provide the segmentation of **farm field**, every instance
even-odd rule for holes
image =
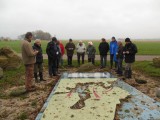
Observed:
[[[133,41],[133,44],[134,42],[137,46],[138,50],[138,55],[160,55],[160,41]],[[16,51],[16,52],[20,53],[21,51],[21,41],[19,40],[15,40],[17,41],[0,41],[0,48],[6,46],[10,47]],[[94,45],[96,48],[97,53],[95,54],[99,54],[98,48],[100,41],[101,40],[97,41],[99,40],[94,40],[92,41]],[[42,43],[42,47],[44,55],[46,53],[45,51],[48,41],[43,40]],[[65,46],[66,44],[68,41],[69,40],[63,40],[62,42]],[[84,42],[86,45],[87,47],[87,45],[90,40],[84,40]],[[78,40],[74,40],[76,41],[72,41],[76,44],[78,43]],[[110,42],[108,41],[107,41],[108,43]],[[33,41],[32,44],[34,43]]]

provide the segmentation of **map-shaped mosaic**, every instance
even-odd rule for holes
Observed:
[[[94,79],[88,78],[82,78],[70,79],[66,78],[68,79],[62,79],[60,82],[48,104],[48,105],[43,114],[42,120],[113,120],[115,115],[116,107],[117,104],[120,104],[120,99],[125,99],[129,94],[128,92],[118,87],[115,87],[114,85],[117,79],[115,78],[98,78]]]

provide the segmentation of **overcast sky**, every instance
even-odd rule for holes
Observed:
[[[111,38],[113,35],[117,38],[123,38],[127,37],[134,38],[160,38],[160,0],[0,0],[0,36],[15,38],[17,38],[17,36],[27,32],[28,31],[42,30],[50,33],[54,36],[55,35],[60,39],[66,39],[70,38],[77,39],[99,39],[103,37],[106,38]]]

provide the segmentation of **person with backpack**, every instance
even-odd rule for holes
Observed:
[[[38,51],[38,54],[36,56],[36,63],[34,65],[34,74],[35,82],[37,83],[41,81],[45,81],[43,78],[43,63],[42,65],[43,61],[43,57],[41,45],[41,40],[40,39],[36,39],[34,44],[33,47],[34,51]],[[38,74],[37,74],[39,71],[39,75],[40,79],[38,79]]]
[[[130,38],[126,38],[125,41],[125,45],[123,51],[124,56],[125,54],[125,77],[127,78],[131,78],[132,76],[132,70],[131,67],[133,62],[134,64],[135,60],[135,55],[138,51],[136,45],[131,42]]]
[[[75,44],[73,43],[72,39],[69,39],[69,41],[66,45],[65,48],[67,52],[67,56],[68,66],[72,66],[72,59],[74,52],[75,48]]]
[[[48,56],[48,65],[49,71],[49,75],[52,79],[52,76],[57,76],[57,63],[58,59],[60,52],[59,54],[59,49],[57,45],[57,39],[58,38],[54,37],[53,36],[52,41],[50,41],[47,45],[46,52]]]
[[[100,58],[101,60],[100,61],[101,65],[101,69],[106,67],[107,63],[106,64],[107,60],[107,54],[109,50],[109,45],[104,38],[101,39],[102,41],[99,45]]]

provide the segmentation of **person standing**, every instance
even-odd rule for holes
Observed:
[[[59,53],[57,45],[57,39],[58,38],[54,37],[53,36],[52,41],[50,41],[47,45],[46,52],[48,56],[48,61],[49,75],[50,77],[55,76],[57,76],[57,61],[59,54]]]
[[[95,47],[94,47],[92,42],[90,42],[92,41],[88,42],[87,52],[86,50],[88,57],[88,62],[92,62],[93,66],[95,63],[95,55],[96,51]]]
[[[57,58],[56,67],[57,68],[56,71],[57,74],[61,74],[60,73],[58,70],[60,65],[62,53],[60,46],[60,41],[58,39],[56,45],[57,45],[58,53],[59,53]]]
[[[122,65],[124,56],[123,53],[123,49],[124,49],[123,45],[121,41],[118,41],[118,48],[117,55],[117,59],[118,63],[117,61],[118,65],[117,74],[119,74],[121,77],[123,74],[123,70]]]
[[[115,69],[117,69],[117,62],[116,55],[118,47],[117,41],[116,41],[115,37],[112,37],[112,41],[110,43],[110,65],[112,70],[113,64],[113,60],[115,63]]]
[[[33,77],[33,73],[35,72],[33,72],[35,61],[36,63],[35,56],[37,55],[38,51],[36,50],[34,51],[32,47],[31,42],[33,36],[31,32],[27,32],[25,35],[25,39],[22,42],[21,48],[22,52],[22,59],[25,66],[25,88],[27,92],[30,92],[36,90],[35,87],[32,82]]]
[[[80,40],[76,47],[77,53],[78,66],[79,64],[80,66],[80,58],[82,58],[82,64],[84,64],[84,60],[86,48],[85,44],[81,41]]]
[[[36,39],[34,45],[33,44],[33,49],[36,51],[38,51],[38,54],[36,56],[36,63],[34,65],[34,72],[35,82],[45,81],[43,78],[43,55],[41,45],[41,40],[40,39]],[[38,74],[37,73],[39,72],[40,81],[38,79]]]
[[[123,51],[124,56],[125,54],[125,77],[127,78],[131,78],[132,76],[132,70],[131,67],[133,62],[134,64],[135,60],[135,55],[138,51],[136,45],[131,42],[130,38],[126,38],[125,41],[126,44],[125,45]]]
[[[107,54],[109,50],[109,45],[104,38],[100,39],[102,40],[100,44],[99,45],[100,58],[101,60],[100,61],[101,65],[101,69],[106,67],[107,63],[106,64],[107,60]]]
[[[73,43],[72,39],[69,39],[69,41],[66,45],[65,48],[67,52],[67,56],[68,66],[72,66],[72,59],[74,52],[75,48],[75,44]]]
[[[59,61],[61,67],[62,65],[63,67],[63,56],[65,52],[65,49],[63,44],[60,40],[59,42],[59,46],[61,51],[60,62]]]

